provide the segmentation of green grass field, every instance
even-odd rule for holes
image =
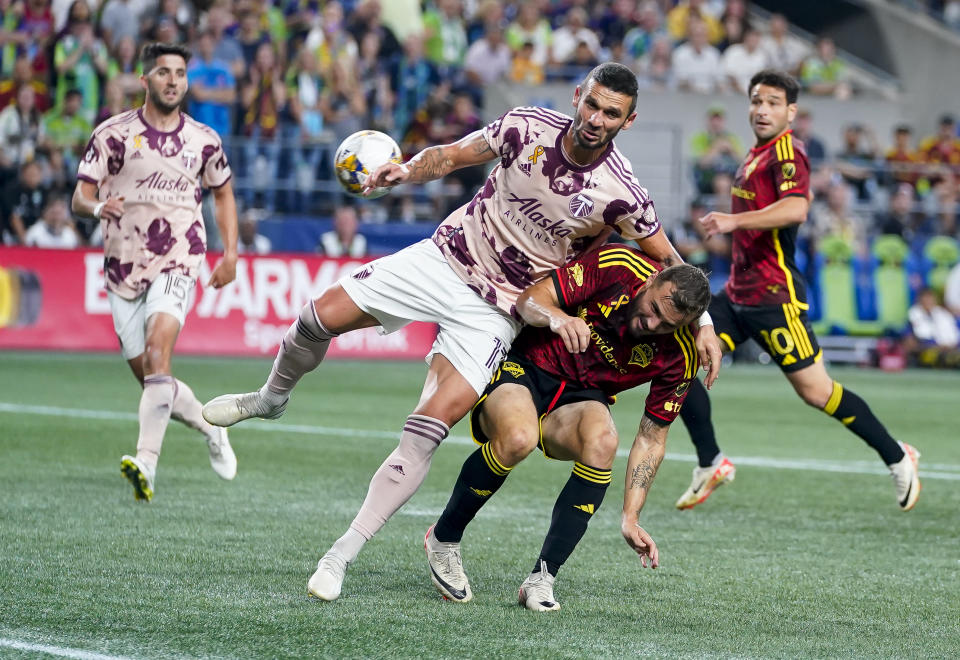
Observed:
[[[473,448],[462,423],[438,452],[426,484],[358,557],[336,604],[307,600],[306,583],[321,553],[346,527],[364,497],[369,477],[394,445],[396,433],[418,396],[423,364],[328,363],[301,384],[283,420],[242,424],[230,434],[241,465],[236,481],[222,483],[210,470],[204,445],[189,429],[170,423],[152,505],[137,504],[119,470],[120,455],[134,452],[139,391],[118,355],[0,354],[0,657],[136,657],[625,657],[957,657],[960,646],[960,455],[956,421],[958,377],[955,373],[899,373],[835,369],[834,377],[866,398],[896,436],[920,448],[923,492],[915,510],[904,515],[895,505],[890,477],[873,452],[834,421],[805,407],[774,368],[731,368],[724,372],[712,398],[721,445],[739,467],[736,482],[693,511],[677,512],[672,504],[689,482],[693,450],[679,422],[641,520],[660,546],[661,569],[644,571],[619,534],[623,457],[614,468],[614,484],[582,543],[557,579],[560,613],[530,613],[516,606],[516,591],[537,556],[555,499],[571,465],[547,461],[537,452],[521,465],[466,533],[463,556],[476,598],[466,605],[445,604],[430,584],[422,547],[422,536],[444,505],[461,464]],[[225,391],[245,391],[261,384],[270,362],[179,358],[174,369],[205,400]],[[627,450],[642,412],[643,390],[624,395],[613,409]]]

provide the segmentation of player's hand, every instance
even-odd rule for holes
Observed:
[[[564,315],[551,317],[549,326],[551,331],[560,336],[564,343],[566,349],[571,353],[582,353],[588,348],[590,339],[590,330],[584,321],[578,317]]]
[[[207,285],[217,289],[224,287],[235,279],[237,257],[233,255],[229,256],[225,255],[216,266],[213,271]]]
[[[713,211],[700,218],[699,221],[706,231],[708,238],[718,234],[724,234],[729,233],[736,229],[736,223],[735,216],[732,214]]]
[[[700,363],[707,374],[704,378],[704,385],[710,390],[719,376],[722,358],[722,348],[719,340],[712,325],[704,325],[699,328],[695,340],[696,346]]]
[[[100,212],[100,218],[119,223],[124,213],[124,196],[109,198],[105,203]]]
[[[629,520],[629,516],[625,515],[622,522],[621,531],[623,536],[627,543],[640,557],[642,566],[656,569],[659,565],[659,553],[656,544],[647,532],[634,521]]]
[[[395,186],[406,181],[410,175],[410,170],[406,165],[389,162],[379,167],[369,176],[365,182],[361,193],[366,196],[376,188]]]

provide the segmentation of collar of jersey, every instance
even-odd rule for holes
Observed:
[[[143,109],[142,106],[136,110],[140,120],[147,128],[148,132],[151,132],[159,136],[168,136],[179,132],[183,128],[185,121],[184,113],[180,110],[179,117],[179,123],[177,127],[170,131],[161,131],[150,124],[146,119],[143,113]]]
[[[770,147],[774,144],[786,134],[792,134],[792,128],[788,128],[783,132],[772,139],[765,144],[759,147],[754,147],[749,151],[753,154],[757,154],[762,151]]]
[[[594,162],[582,166],[571,162],[564,154],[561,144],[562,139],[572,124],[573,120],[569,119],[564,129],[559,132],[555,142],[555,148],[563,164],[570,170],[580,172],[585,172],[593,170],[603,162],[613,149],[613,140],[608,143],[603,153]]]

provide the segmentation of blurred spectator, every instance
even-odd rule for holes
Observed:
[[[379,55],[384,61],[388,61],[400,55],[402,49],[400,44],[393,32],[381,20],[381,5],[380,0],[367,0],[358,5],[351,14],[347,28],[355,41],[362,50],[361,44],[367,35],[374,34],[379,40]]]
[[[936,223],[920,211],[915,209],[914,189],[910,184],[901,183],[897,187],[889,202],[889,208],[876,216],[875,227],[880,234],[891,234],[899,236],[911,244],[917,241],[924,241],[935,235],[937,230]]]
[[[242,80],[246,75],[247,70],[241,46],[235,38],[226,32],[233,20],[232,16],[224,5],[214,5],[207,14],[207,27],[212,33],[214,44],[213,59],[226,63],[235,79]]]
[[[106,45],[95,36],[93,25],[89,19],[83,20],[79,19],[68,22],[67,33],[57,44],[54,51],[54,64],[57,74],[57,81],[55,93],[55,106],[61,106],[67,89],[77,88],[82,92],[83,100],[82,115],[91,122],[95,119],[100,106],[100,77],[106,75],[108,62]],[[111,0],[111,7],[114,2],[126,2],[126,0]]]
[[[826,149],[823,142],[817,135],[812,132],[812,115],[809,110],[802,109],[798,111],[794,124],[793,135],[802,142],[811,165],[814,169],[820,167],[826,159],[827,155]]]
[[[54,19],[54,33],[58,34],[65,28],[68,22],[68,17],[75,0],[52,0],[51,5],[51,9]],[[99,10],[102,3],[98,0],[87,0],[87,5],[94,16],[99,15]],[[2,6],[2,1],[0,1],[0,6]]]
[[[35,73],[49,73],[49,63],[47,52],[55,34],[53,17],[50,0],[26,0],[22,5],[22,14],[16,29],[17,33],[26,34],[27,38],[24,44],[25,49]]]
[[[872,198],[875,186],[875,162],[879,150],[874,132],[870,126],[854,123],[849,125],[844,129],[842,150],[836,154],[836,168],[845,182],[855,188],[859,200],[867,201]]]
[[[495,23],[490,23],[486,27],[482,37],[473,43],[467,51],[464,68],[467,79],[472,85],[481,86],[487,85],[502,79],[509,73],[511,66],[511,52],[504,40],[503,29]]]
[[[937,134],[926,138],[921,141],[919,148],[920,156],[925,163],[933,165],[941,165],[944,172],[950,167],[956,173],[960,173],[960,141],[956,134],[956,124],[952,115],[943,115],[939,122]]]
[[[452,108],[444,120],[444,125],[447,131],[442,142],[448,143],[453,142],[473,132],[482,129],[484,124],[477,112],[470,94],[466,92],[455,95]],[[486,167],[482,165],[458,169],[450,174],[446,180],[456,182],[460,189],[460,194],[450,199],[447,211],[451,211],[469,202],[486,179]]]
[[[140,29],[137,15],[132,4],[131,0],[104,0],[104,4],[100,19],[100,29],[105,41],[111,48],[115,48],[122,38],[129,37],[135,40],[138,38]]]
[[[296,189],[292,192],[294,199],[290,206],[301,211],[307,210],[315,179],[326,150],[321,140],[325,137],[325,105],[323,97],[325,86],[319,71],[319,63],[313,53],[303,45],[298,53],[286,76],[290,114],[295,123],[288,131],[294,139],[293,160]],[[367,37],[376,39],[376,35],[371,33]]]
[[[107,68],[107,80],[119,84],[123,93],[127,98],[129,107],[142,104],[142,98],[143,92],[140,81],[140,76],[144,74],[137,50],[136,43],[132,37],[122,37],[114,50],[114,55],[109,58]]]
[[[355,208],[351,206],[340,206],[335,210],[334,219],[334,228],[322,234],[317,249],[328,257],[346,257],[359,258],[365,256],[367,252],[367,243],[365,237],[358,232],[358,216]]]
[[[865,249],[865,231],[864,222],[850,211],[852,192],[847,185],[841,182],[837,182],[829,186],[826,201],[815,200],[810,219],[802,226],[801,231],[811,239],[815,251],[822,240],[827,237],[838,237],[850,246],[854,254],[863,254]]]
[[[713,178],[713,184],[712,195],[710,199],[710,209],[721,212],[730,213],[732,206],[732,200],[731,191],[734,179],[732,174],[724,172],[717,172]]]
[[[705,129],[693,135],[690,145],[690,154],[694,161],[693,172],[698,191],[702,194],[709,194],[713,189],[713,177],[718,173],[735,174],[745,150],[740,139],[725,127],[725,110],[719,106],[713,106],[707,112]]]
[[[397,38],[398,42],[402,44],[412,35],[422,35],[424,30],[423,21],[422,5],[421,0],[390,0],[382,5],[382,23],[389,28]]]
[[[10,180],[3,190],[2,206],[5,223],[3,230],[5,243],[17,242],[22,244],[25,242],[27,230],[40,219],[50,191],[43,184],[43,173],[40,163],[36,161],[30,161],[20,166],[19,177]]]
[[[12,78],[0,78],[0,110],[14,104],[16,100],[17,92],[22,86],[32,87],[34,91],[34,103],[37,110],[42,113],[47,111],[51,106],[51,97],[49,88],[44,80],[34,75],[30,59],[25,53],[17,56],[13,65],[13,73]]]
[[[671,37],[677,42],[692,38],[691,25],[698,20],[704,24],[706,42],[712,44],[718,44],[722,41],[724,36],[722,26],[715,16],[711,15],[706,9],[706,2],[702,0],[682,0],[666,14],[666,27]]]
[[[935,290],[927,288],[919,292],[915,304],[911,306],[908,313],[910,332],[905,341],[905,347],[919,366],[957,368],[960,364],[960,332],[955,315],[940,305]]]
[[[915,150],[912,144],[912,128],[904,123],[894,128],[894,145],[885,153],[885,160],[890,180],[894,183],[905,183],[915,187],[919,179],[922,159],[921,155]]]
[[[716,275],[718,279],[726,279],[729,272],[731,249],[728,235],[719,234],[709,238],[703,226],[699,221],[709,210],[703,199],[698,197],[690,203],[688,215],[675,225],[670,237],[672,242],[685,262],[695,266],[709,276]]]
[[[515,20],[508,27],[506,33],[506,42],[516,55],[530,43],[532,47],[529,53],[525,58],[537,66],[544,67],[550,64],[551,49],[553,37],[552,31],[549,21],[542,16],[539,5],[535,0],[520,0],[518,12]]]
[[[932,195],[928,195],[928,200],[933,202],[933,210],[938,226],[938,233],[951,236],[956,234],[958,226],[958,219],[957,215],[960,208],[958,204],[958,182],[951,177],[945,177],[934,186]]]
[[[423,19],[425,31],[425,52],[428,59],[439,67],[452,67],[458,69],[463,66],[468,44],[462,11],[461,0],[437,0],[436,8],[425,13]]]
[[[248,206],[254,205],[255,187],[264,191],[264,204],[268,210],[273,210],[275,191],[274,184],[278,174],[280,147],[278,138],[280,116],[286,102],[286,89],[281,75],[278,75],[274,51],[270,43],[264,43],[258,48],[255,62],[241,88],[241,103],[245,111],[243,117],[243,134],[249,138],[244,146],[246,175],[253,185],[246,191],[245,200]]]
[[[607,49],[612,49],[616,46],[622,44],[628,32],[638,23],[637,0],[613,0],[609,7],[605,8],[595,25],[596,31],[600,38],[602,46]],[[633,55],[633,60],[643,54]],[[599,56],[599,50],[594,53]]]
[[[265,255],[271,252],[272,242],[265,236],[258,233],[258,220],[264,214],[260,210],[251,208],[244,211],[241,215],[238,224],[238,240],[237,247],[238,253],[243,254]]]
[[[733,90],[742,94],[748,94],[749,82],[755,73],[767,67],[768,63],[767,54],[760,46],[760,33],[751,27],[747,27],[743,35],[742,43],[737,43],[729,46],[723,54],[721,65],[729,86]]]
[[[837,57],[835,42],[829,37],[820,37],[816,44],[816,53],[808,58],[803,64],[800,78],[802,83],[808,92],[815,95],[832,96],[840,100],[848,99],[852,93],[852,89],[848,79],[847,69],[845,63]]]
[[[944,303],[955,316],[960,317],[960,262],[951,268],[947,277],[944,290]]]
[[[369,127],[389,133],[393,132],[393,118],[394,96],[390,86],[390,79],[387,60],[380,55],[380,34],[374,30],[365,33],[359,45],[360,51],[357,66],[357,78],[367,105],[367,117],[364,123]]]
[[[587,25],[588,16],[586,11],[579,7],[574,7],[567,13],[565,25],[553,32],[552,59],[559,65],[569,64],[573,61],[575,52],[581,43],[585,44],[594,58],[598,58],[600,46],[599,38]]]
[[[515,52],[511,66],[510,80],[516,83],[531,86],[543,84],[545,77],[544,67],[536,62],[534,58],[535,47],[533,42],[528,41],[522,45],[520,49]]]
[[[100,110],[94,123],[97,126],[111,117],[125,111],[132,109],[133,105],[128,100],[119,82],[115,78],[107,81],[104,94],[104,105]]]
[[[232,123],[233,105],[236,100],[236,82],[227,62],[217,60],[215,56],[215,34],[210,28],[199,34],[195,52],[188,65],[189,97],[189,113],[197,120],[211,127],[221,136],[234,135]]]
[[[24,238],[24,246],[51,249],[74,249],[80,245],[80,238],[73,226],[67,201],[65,197],[59,196],[53,196],[45,204],[39,221],[34,223],[27,231]]]
[[[23,8],[22,4],[13,0],[0,0],[0,80],[6,81],[12,75],[16,59],[21,55],[26,56],[25,49],[29,40],[29,35],[24,31],[18,30],[23,14]],[[28,64],[31,59],[27,57]]]
[[[361,89],[352,83],[352,77],[346,73],[345,67],[337,65],[333,70],[333,77],[329,85],[321,92],[321,107],[323,111],[326,128],[332,132],[334,144],[338,144],[349,135],[365,127],[362,124],[366,115],[366,101]]]
[[[720,52],[708,43],[708,26],[704,21],[692,19],[689,26],[689,40],[675,49],[672,58],[672,67],[678,89],[705,94],[714,93],[723,89],[723,76],[720,64]]]
[[[319,15],[323,4],[320,0],[279,0],[283,7],[287,31],[295,47],[299,48],[310,31],[316,19]]]
[[[391,85],[396,97],[394,112],[394,128],[399,133],[403,134],[419,108],[424,105],[431,91],[440,81],[440,77],[435,67],[424,57],[422,36],[412,35],[404,43],[403,55],[395,61],[391,73]]]
[[[742,43],[745,39],[748,31],[751,27],[747,13],[746,0],[728,0],[723,12],[720,17],[720,22],[724,35],[722,41],[718,44],[718,48],[725,52],[730,46]],[[758,30],[758,44],[760,35]]]
[[[256,57],[256,53],[262,43],[268,43],[273,45],[269,34],[264,28],[261,15],[255,11],[249,10],[240,15],[239,28],[235,36],[240,46],[243,57],[247,67],[251,66]]]
[[[82,103],[82,93],[75,88],[67,92],[63,105],[59,110],[52,110],[43,117],[44,144],[49,148],[56,149],[63,151],[69,168],[75,170],[84,146],[89,138],[92,131],[92,124],[80,114]]]
[[[34,105],[35,94],[31,86],[22,86],[18,91],[15,103],[0,111],[0,179],[9,180],[20,166],[34,158],[37,146],[43,140],[43,129],[40,115]]]
[[[155,35],[161,24],[167,23],[176,33],[174,43],[188,43],[193,35],[192,24],[192,13],[186,3],[182,3],[181,0],[159,0],[154,10],[144,19],[142,31],[145,35]]]
[[[495,25],[505,29],[506,23],[503,4],[501,0],[480,0],[471,16],[467,26],[467,31],[468,43],[472,44],[482,37],[485,33],[488,25]]]
[[[631,63],[631,68],[636,68],[641,58],[652,50],[653,42],[658,38],[669,35],[663,25],[662,15],[656,0],[644,0],[637,11],[637,25],[629,30],[624,37],[623,44],[625,56]]]
[[[669,36],[660,36],[653,41],[650,51],[640,58],[637,63],[638,84],[644,89],[657,90],[673,89],[675,85],[675,78],[673,69],[672,48]]]
[[[288,32],[285,17],[281,8],[275,4],[273,0],[249,0],[255,10],[260,16],[266,31],[271,41],[277,48],[279,61],[286,63],[288,59]],[[183,0],[181,0],[181,7],[184,5]]]
[[[799,42],[792,39],[788,32],[788,24],[786,18],[781,14],[773,14],[770,18],[767,35],[762,39],[762,47],[767,53],[770,66],[786,71],[792,74],[797,74],[807,54],[807,48]]]
[[[351,85],[354,84],[353,75],[359,52],[358,47],[352,36],[345,30],[343,9],[341,3],[334,1],[330,1],[324,6],[319,24],[308,33],[305,44],[308,49],[315,51],[319,60],[321,73],[327,81],[332,77],[335,65],[340,67],[340,73],[348,76]]]

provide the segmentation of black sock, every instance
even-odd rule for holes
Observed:
[[[823,409],[826,413],[839,420],[851,431],[861,438],[870,446],[875,449],[882,459],[888,465],[899,462],[905,455],[903,449],[890,435],[882,423],[878,420],[864,400],[838,383],[834,381],[832,395]]]
[[[503,466],[494,456],[489,443],[485,443],[476,451],[468,457],[463,466],[453,491],[444,511],[434,528],[435,537],[442,542],[460,542],[465,529],[486,502],[499,488],[505,481],[511,469]]]
[[[611,479],[611,470],[598,469],[576,462],[572,473],[557,500],[553,511],[552,520],[538,560],[533,572],[540,572],[541,561],[546,562],[547,569],[551,575],[555,576],[563,564],[569,557],[585,533],[590,519],[599,508]]]
[[[695,446],[700,467],[709,467],[720,453],[720,449],[717,444],[711,418],[711,403],[706,389],[698,379],[694,378],[690,383],[687,394],[680,411],[681,418]]]

